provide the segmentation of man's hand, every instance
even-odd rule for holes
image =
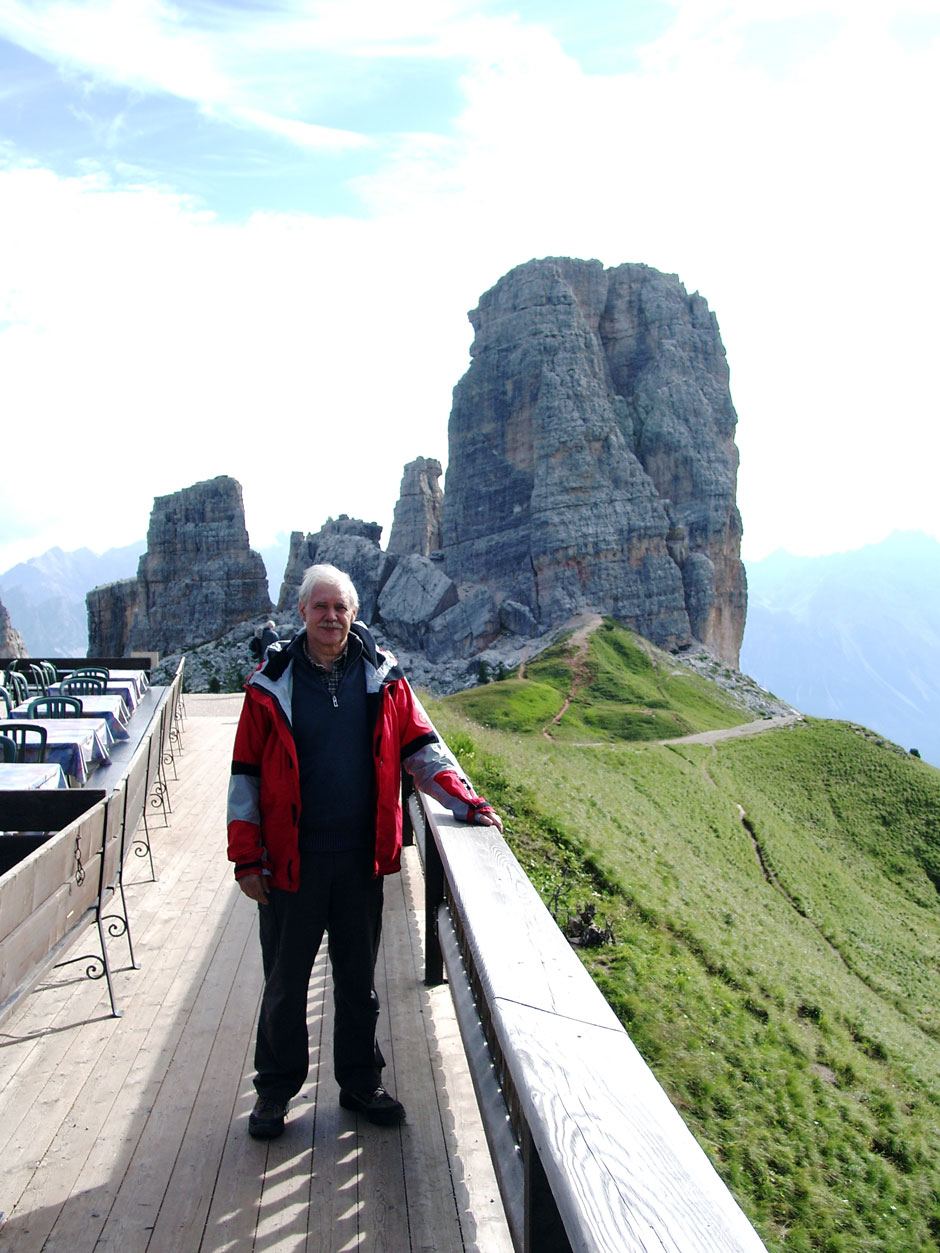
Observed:
[[[245,876],[237,881],[242,892],[251,899],[263,905],[268,903],[268,891],[265,876],[257,874]]]
[[[501,834],[503,830],[502,822],[496,811],[491,808],[477,809],[474,815],[474,825],[490,825],[496,827]]]

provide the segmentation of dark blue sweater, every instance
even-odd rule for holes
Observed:
[[[350,635],[346,666],[334,701],[321,674],[308,662],[299,639],[293,646],[292,728],[298,754],[301,800],[299,842],[301,851],[338,851],[372,846],[374,840],[375,808],[370,719],[367,703],[361,643]]]

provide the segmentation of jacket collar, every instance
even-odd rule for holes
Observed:
[[[404,677],[393,653],[379,649],[369,628],[363,622],[357,621],[351,625],[350,634],[359,642],[364,659],[374,673],[376,684],[380,685]],[[301,655],[304,630],[300,629],[286,646],[280,642],[271,646],[268,650],[265,664],[248,679],[249,685],[264,679],[276,685],[284,674],[289,664],[297,655]],[[262,682],[260,686],[268,686]]]

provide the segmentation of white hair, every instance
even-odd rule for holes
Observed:
[[[319,583],[324,583],[341,591],[349,600],[354,613],[358,611],[359,601],[356,589],[349,575],[331,564],[315,564],[305,570],[298,594],[298,607],[306,604],[314,587]]]

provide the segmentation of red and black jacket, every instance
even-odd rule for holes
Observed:
[[[298,829],[301,802],[297,754],[291,727],[291,704],[294,658],[288,647],[275,645],[269,649],[264,664],[248,679],[244,704],[236,733],[228,800],[228,856],[235,864],[235,878],[264,873],[273,887],[297,890],[299,870]],[[350,628],[362,645],[375,774],[375,875],[386,875],[400,870],[402,834],[401,767],[411,774],[417,787],[443,804],[461,820],[473,822],[478,812],[490,809],[486,801],[476,795],[422,707],[393,656],[378,649],[369,630],[358,621]]]

